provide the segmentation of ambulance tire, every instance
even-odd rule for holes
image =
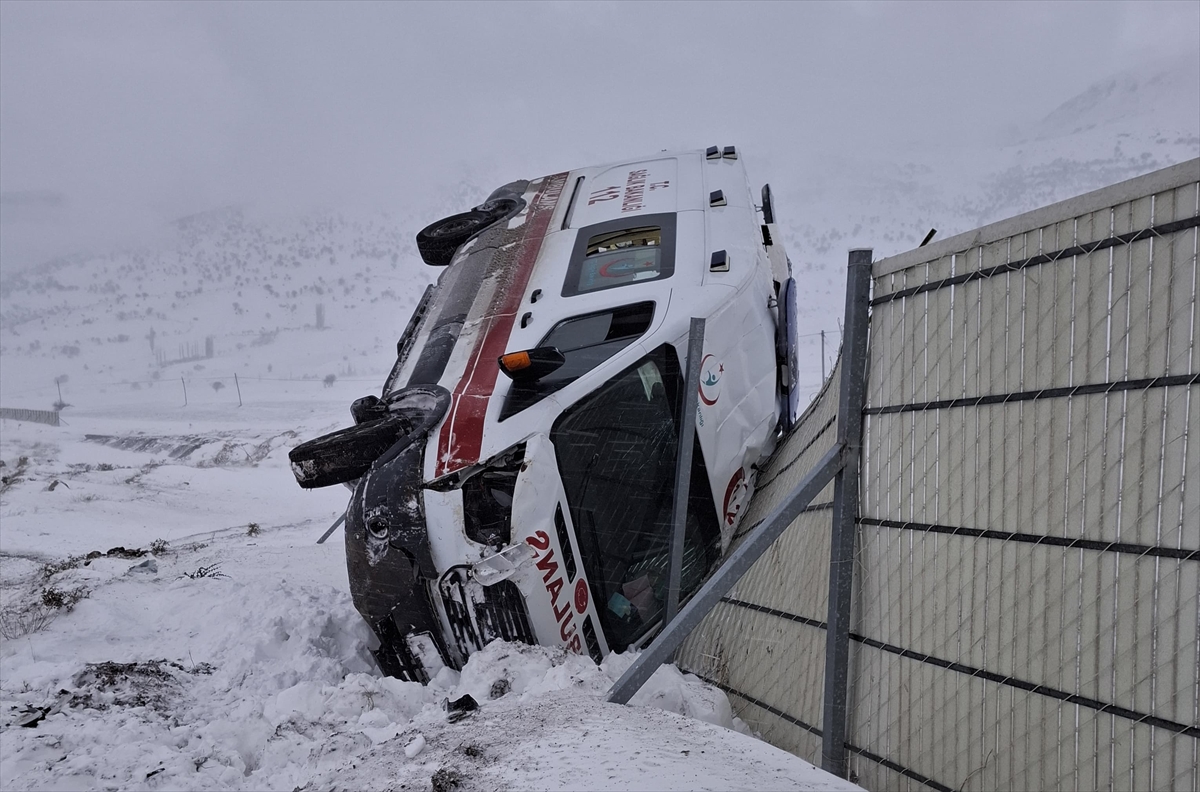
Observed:
[[[785,433],[789,433],[797,423],[800,414],[799,393],[799,375],[798,364],[799,360],[797,331],[798,319],[797,288],[795,278],[789,278],[785,283],[781,293],[778,307],[779,313],[777,344],[777,353],[782,353],[779,369],[782,397],[783,414],[781,423]]]
[[[416,236],[417,247],[424,262],[431,266],[445,266],[449,264],[457,251],[466,241],[496,220],[497,216],[490,212],[477,210],[473,210],[444,218],[424,228]]]
[[[495,222],[499,220],[512,215],[522,207],[524,202],[518,198],[508,197],[502,197],[489,200],[473,209],[479,211],[484,212],[491,216],[491,222]]]

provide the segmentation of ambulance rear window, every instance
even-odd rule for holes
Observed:
[[[669,277],[673,273],[674,257],[675,214],[659,214],[611,221],[580,229],[569,266],[562,296],[570,296]]]

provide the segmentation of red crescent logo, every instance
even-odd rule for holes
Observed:
[[[716,404],[719,399],[720,394],[718,392],[713,398],[709,399],[704,390],[705,386],[704,375],[705,364],[709,359],[715,356],[712,354],[707,354],[702,358],[701,365],[701,378],[698,391],[700,400],[707,406],[712,406]],[[710,387],[718,383],[720,378],[716,378],[710,385]]]
[[[574,596],[574,602],[577,613],[582,614],[587,610],[589,599],[589,590],[586,581],[581,578],[576,581]]]
[[[724,498],[723,505],[724,518],[727,525],[732,526],[742,506],[741,500],[747,488],[744,469],[740,467],[734,474],[728,484]]]

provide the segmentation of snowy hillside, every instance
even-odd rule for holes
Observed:
[[[182,375],[197,380],[188,400],[207,398],[196,392],[222,382],[215,402],[237,401],[231,377],[322,381],[327,377],[361,380],[362,393],[377,389],[390,366],[395,342],[423,288],[437,273],[420,262],[413,241],[416,231],[437,218],[469,208],[506,180],[542,176],[489,167],[471,171],[418,202],[384,212],[329,211],[302,218],[277,217],[232,207],[179,219],[152,247],[62,258],[33,268],[5,263],[0,281],[0,351],[7,365],[0,394],[4,405],[47,408],[58,398],[54,378],[70,377],[63,400],[80,405],[87,390],[156,388],[156,398],[129,395],[130,403],[183,403],[181,386],[167,400],[161,385]],[[934,227],[941,238],[1200,155],[1200,78],[1183,62],[1103,79],[1035,123],[1010,128],[1002,141],[968,140],[954,146],[912,143],[905,158],[882,159],[868,151],[853,159],[804,150],[744,151],[753,185],[771,182],[786,247],[800,277],[802,333],[828,332],[826,358],[835,355],[847,248],[868,245],[880,258],[912,248]],[[809,336],[803,375],[811,393],[820,386],[819,338]],[[103,363],[93,360],[100,346],[122,344],[122,353]],[[6,224],[34,222],[22,213],[5,212]],[[204,355],[211,337],[213,359],[177,361]]]
[[[1175,61],[1102,79],[1042,118],[1028,123],[1011,125],[997,141],[983,136],[951,143],[914,141],[903,158],[883,158],[867,149],[859,157],[815,156],[802,169],[777,157],[752,168],[752,174],[772,183],[782,224],[791,230],[784,238],[793,262],[807,275],[816,298],[800,305],[809,332],[832,328],[841,308],[846,250],[854,246],[872,247],[878,259],[914,248],[931,228],[942,238],[1200,156],[1200,75],[1191,61]],[[1025,112],[1013,107],[1010,116],[1020,120]],[[879,124],[886,129],[889,120],[880,117]]]

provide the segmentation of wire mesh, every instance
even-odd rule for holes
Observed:
[[[1129,183],[1109,189],[1112,201],[1066,217],[1062,205],[1006,222],[1002,234],[977,234],[949,252],[943,243],[924,260],[905,254],[903,266],[875,262],[849,671],[847,742],[851,777],[869,789],[1192,789],[1200,783],[1200,373],[1197,246],[1199,160],[1169,187],[1151,178],[1152,192],[1130,195]],[[770,741],[820,764],[832,486],[788,530],[689,637],[677,662],[726,689],[740,717]],[[761,473],[745,527],[752,527],[835,441],[838,371]]]
[[[830,533],[833,485],[829,484],[737,584],[679,650],[677,663],[729,692],[742,719],[767,740],[819,765],[821,754],[821,715],[829,573]],[[742,539],[768,515],[835,442],[840,360],[817,398],[757,477],[755,496],[734,540]]]

